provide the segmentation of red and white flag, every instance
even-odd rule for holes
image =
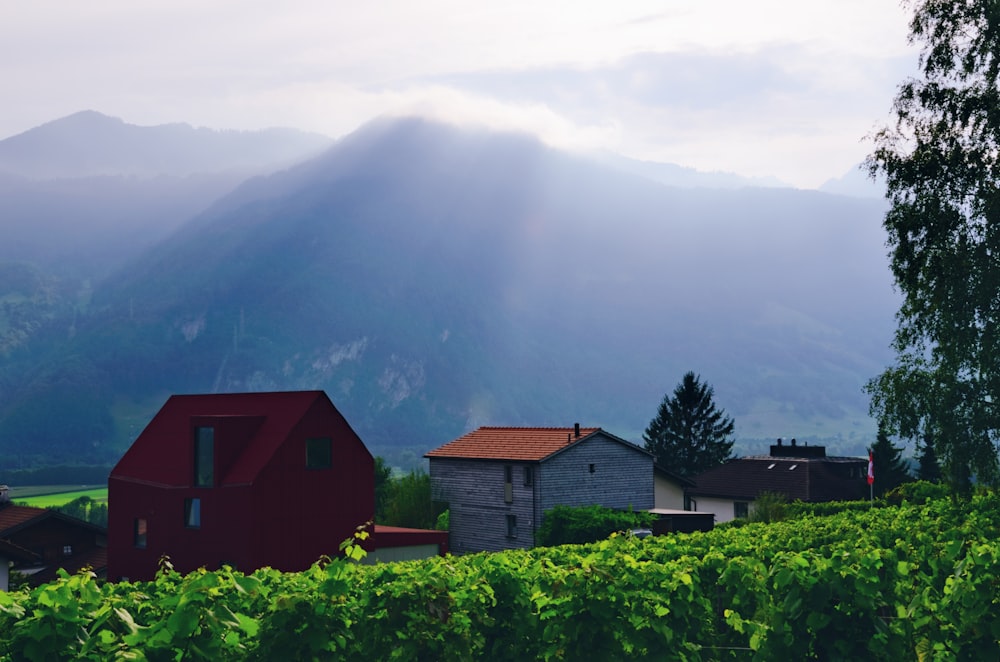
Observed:
[[[874,469],[873,454],[870,450],[869,455],[869,459],[867,477],[867,481],[869,485],[872,485],[874,481]]]

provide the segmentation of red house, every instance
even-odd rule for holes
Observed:
[[[374,460],[369,451],[323,391],[263,393],[171,396],[114,468],[109,478],[108,579],[152,579],[163,555],[183,574],[202,566],[212,569],[227,564],[245,572],[267,566],[286,571],[303,571],[323,555],[337,555],[340,542],[352,535],[356,528],[374,516]]]

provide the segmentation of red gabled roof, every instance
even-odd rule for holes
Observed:
[[[185,485],[190,482],[187,454],[190,442],[193,417],[244,417],[254,430],[225,476],[218,476],[219,484],[244,484],[252,482],[291,433],[292,429],[318,400],[324,400],[336,411],[323,391],[273,392],[178,395],[171,396],[111,472],[111,477],[169,486]]]
[[[429,458],[456,458],[527,461],[540,461],[585,439],[594,433],[603,432],[600,428],[581,428],[577,437],[573,428],[523,427],[482,427],[425,454]]]

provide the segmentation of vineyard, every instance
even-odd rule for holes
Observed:
[[[29,592],[0,593],[0,660],[92,659],[149,660],[528,660],[725,660],[983,660],[1000,656],[1000,497],[982,494],[957,505],[945,499],[876,508],[849,508],[839,513],[717,529],[713,532],[639,539],[619,535],[595,544],[373,565],[358,564],[362,549],[349,544],[345,556],[292,575],[265,569],[245,576],[229,569],[179,576],[166,565],[154,583],[103,584],[82,573]]]

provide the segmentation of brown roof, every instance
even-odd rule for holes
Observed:
[[[426,453],[425,458],[457,458],[525,461],[540,461],[579,442],[598,432],[604,432],[599,428],[580,428],[578,438],[574,428],[538,427],[482,427]],[[604,433],[614,439],[618,438]]]
[[[0,506],[0,537],[11,529],[15,529],[26,523],[49,512],[45,509],[27,506],[9,504],[4,506]]]
[[[733,460],[695,476],[696,488],[687,490],[690,495],[698,496],[753,500],[762,493],[769,492],[784,494],[791,500],[813,501],[852,500],[868,498],[868,485],[859,472],[851,479],[848,467],[867,466],[867,460],[860,458],[798,458],[752,457]]]
[[[8,540],[0,539],[0,560],[6,561],[11,560],[22,562],[33,562],[39,559],[39,554],[20,546]]]

